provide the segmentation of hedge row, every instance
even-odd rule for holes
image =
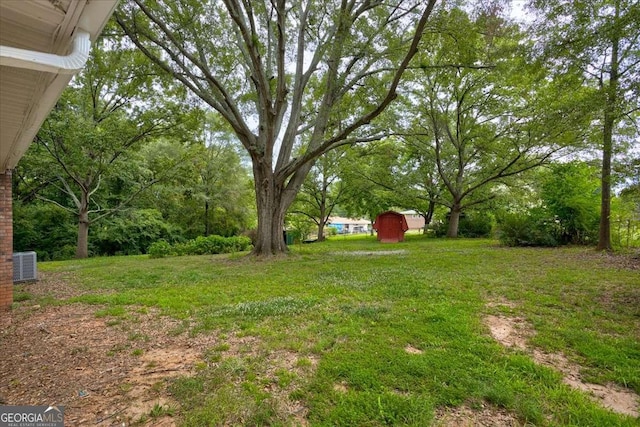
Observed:
[[[160,258],[168,256],[195,255],[230,253],[250,250],[252,246],[250,238],[245,236],[225,237],[214,235],[206,237],[201,236],[183,243],[171,244],[163,240],[155,242],[149,247],[148,252],[151,258]]]

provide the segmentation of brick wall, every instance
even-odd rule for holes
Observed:
[[[4,173],[0,173],[0,311],[9,310],[13,301],[13,240],[12,207],[11,171],[7,169]]]

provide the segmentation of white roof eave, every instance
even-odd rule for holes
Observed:
[[[1,66],[25,68],[51,74],[53,78],[43,92],[41,96],[37,97],[26,111],[22,127],[13,141],[2,141],[3,144],[11,144],[7,156],[0,156],[0,173],[15,167],[20,159],[24,154],[46,118],[73,76],[83,68],[88,58],[91,44],[99,35],[117,6],[119,0],[90,0],[84,7],[74,27],[74,48],[71,54],[64,56],[7,47],[0,48]]]

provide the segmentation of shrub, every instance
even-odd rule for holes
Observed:
[[[597,241],[597,237],[600,217],[599,207],[600,203],[600,196],[599,191],[600,183],[598,169],[583,162],[572,162],[552,165],[550,171],[543,180],[541,195],[547,218],[553,218],[555,223],[560,225],[556,238],[560,244],[589,244]]]
[[[157,258],[172,255],[198,255],[213,254],[230,253],[249,250],[252,246],[251,239],[246,236],[223,237],[216,235],[206,236],[208,237],[201,236],[183,243],[179,243],[172,245],[165,241],[158,241],[152,244],[149,249],[149,253],[152,258]]]
[[[161,258],[174,254],[173,249],[171,245],[167,242],[162,240],[152,243],[148,249],[148,252],[151,258]]]
[[[475,238],[487,237],[491,236],[491,232],[493,227],[493,216],[487,213],[473,212],[472,214],[468,214],[460,219],[458,233],[460,237]]]
[[[498,231],[499,240],[504,244],[508,246],[545,246],[554,247],[560,244],[560,238],[562,234],[562,228],[557,218],[546,218],[536,211],[532,211],[532,213],[524,214],[504,214],[498,220],[499,233]]]
[[[65,260],[74,258],[76,253],[77,246],[73,244],[66,244],[55,250],[51,254],[51,258],[54,260]]]
[[[469,213],[463,212],[460,217],[458,227],[458,237],[473,238],[490,237],[493,226],[493,216],[484,212],[478,212],[474,211]],[[429,229],[434,231],[433,232],[436,237],[446,237],[449,225],[448,220],[446,221],[433,222]]]
[[[174,226],[166,222],[163,218],[161,212],[155,209],[140,209],[123,212],[116,216],[104,220],[91,229],[92,244],[97,254],[106,255],[129,255],[146,253],[153,242],[162,240],[173,242],[179,239],[179,230]]]

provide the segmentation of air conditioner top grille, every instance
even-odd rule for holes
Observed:
[[[31,251],[29,252],[21,252],[13,254],[13,281],[15,282],[37,280],[37,257],[36,252]]]

